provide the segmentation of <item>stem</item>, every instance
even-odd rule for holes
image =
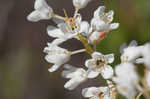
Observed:
[[[85,49],[79,49],[81,50],[72,51],[71,54],[72,55],[84,52],[87,50]]]
[[[74,17],[76,16],[79,10],[78,8],[75,8]]]
[[[147,86],[146,83],[145,79],[141,79],[141,83],[142,83],[144,87],[143,94],[144,95],[146,99],[150,99],[150,96],[148,92],[149,91]]]
[[[141,92],[137,95],[136,99],[140,99],[141,95],[142,97],[143,92]]]
[[[136,80],[135,85],[136,89],[140,92],[144,92],[142,91],[144,90],[142,86],[140,86],[140,85]]]
[[[65,21],[65,17],[60,16],[55,14],[54,17]]]
[[[78,32],[77,36],[84,46],[87,52],[87,53],[92,54],[94,51],[90,45],[89,45],[87,40],[79,33]]]

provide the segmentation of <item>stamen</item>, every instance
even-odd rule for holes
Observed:
[[[67,19],[69,18],[65,9],[63,9],[66,20]]]

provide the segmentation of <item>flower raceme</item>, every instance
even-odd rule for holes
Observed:
[[[150,44],[148,43],[144,45],[138,46],[136,42],[134,41],[131,42],[128,47],[123,45],[120,49],[121,55],[121,63],[115,67],[115,72],[109,64],[113,63],[114,59],[114,54],[110,54],[104,55],[96,50],[97,44],[102,40],[106,38],[110,31],[118,28],[120,23],[112,23],[114,14],[114,11],[112,10],[105,12],[105,6],[99,6],[94,12],[93,17],[90,22],[83,20],[82,16],[79,12],[82,8],[86,7],[91,0],[72,0],[75,11],[73,16],[69,17],[64,9],[65,17],[56,14],[51,7],[47,3],[45,0],[35,0],[34,11],[30,13],[27,17],[28,21],[36,22],[42,20],[47,20],[52,19],[56,24],[56,26],[49,25],[47,28],[47,32],[49,36],[55,38],[52,42],[48,43],[48,46],[44,48],[43,52],[46,53],[45,59],[48,63],[52,63],[54,65],[47,70],[50,72],[54,72],[59,68],[64,65],[64,69],[62,72],[63,77],[70,80],[65,83],[64,88],[72,90],[78,87],[82,83],[91,79],[98,77],[100,73],[104,80],[106,80],[107,84],[106,86],[84,88],[82,91],[82,95],[87,98],[94,99],[116,99],[116,90],[128,99],[134,98],[141,95],[141,93],[148,99],[150,99],[150,95],[146,93],[149,91],[150,85]],[[90,58],[85,61],[85,66],[79,68],[72,66],[66,63],[71,59],[71,55],[77,54],[82,52],[85,52],[90,55]],[[67,40],[74,38],[82,43],[85,49],[74,50],[76,51],[70,51],[67,49],[60,47],[61,43],[67,42]],[[140,64],[144,64],[144,76],[143,78],[145,82],[141,84],[141,80],[136,70]]]
[[[110,25],[108,24],[113,20],[109,20],[110,22],[106,22],[105,24],[99,25],[95,25],[98,24],[94,22],[98,21],[102,21],[104,22],[109,19],[107,18],[109,17],[113,18],[113,14],[111,15],[108,13],[105,14],[104,12],[100,15],[101,12],[97,10],[94,12],[94,16],[92,20],[97,20],[95,21],[91,21],[91,23],[88,23],[88,21],[82,20],[82,16],[79,12],[79,10],[87,6],[87,5],[91,0],[73,0],[73,4],[75,8],[74,16],[70,17],[69,18],[65,10],[64,11],[65,17],[60,16],[54,13],[53,9],[49,6],[45,0],[36,0],[34,6],[35,10],[28,15],[27,18],[29,21],[36,22],[42,20],[46,20],[51,19],[55,22],[57,26],[53,26],[49,25],[47,28],[47,32],[49,36],[55,38],[51,43],[48,43],[48,46],[44,48],[43,52],[46,53],[45,60],[48,62],[53,64],[53,66],[47,70],[50,72],[54,72],[55,71],[63,65],[65,70],[63,70],[62,75],[65,78],[69,79],[64,86],[66,89],[71,90],[75,89],[78,86],[82,83],[88,80],[96,77],[100,74],[102,75],[104,79],[111,79],[113,75],[113,71],[112,67],[108,65],[108,63],[112,63],[114,61],[114,57],[113,54],[104,55],[96,51],[94,47],[98,44],[92,42],[97,41],[100,39],[95,36],[101,37],[101,40],[105,38],[105,34],[103,34],[107,31],[112,30],[118,27],[117,25],[115,26],[111,24]],[[86,60],[85,65],[86,69],[74,67],[68,64],[66,64],[70,59],[72,55],[77,54],[82,52],[86,52],[91,55],[92,59],[90,59]],[[59,45],[68,40],[74,38],[80,41],[84,45],[85,49],[81,49],[74,51],[70,51],[64,48],[61,48]],[[103,94],[105,98],[109,94],[105,91],[110,90],[108,86],[104,87],[101,87],[100,90]],[[103,15],[105,15],[104,16],[103,20],[99,17]]]

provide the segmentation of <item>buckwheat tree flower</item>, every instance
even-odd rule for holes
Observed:
[[[73,0],[73,4],[76,9],[80,9],[85,7],[91,0]]]
[[[129,45],[128,47],[122,48],[120,49],[122,53],[121,57],[121,61],[123,62],[125,61],[129,61],[132,62],[130,61],[135,62],[138,57],[142,56],[142,51],[144,47],[145,46],[137,46],[137,45],[136,41],[132,41]],[[122,46],[121,45],[121,47],[122,47]]]
[[[86,21],[82,21],[80,25],[80,28],[79,33],[83,34],[82,35],[87,37],[88,36],[89,36],[91,29],[90,24]]]
[[[109,97],[109,88],[107,87],[97,87],[99,88],[95,87],[89,87],[91,88],[86,88],[82,90],[82,95],[87,98],[92,99],[112,99],[110,98]]]
[[[101,74],[102,75],[104,79],[110,79],[113,75],[113,68],[109,65],[108,64],[108,63],[112,63],[114,60],[114,55],[112,54],[104,55],[98,52],[94,52],[92,55],[92,59],[90,59],[86,60],[85,65],[88,69],[89,75],[88,73],[88,78],[94,78],[98,76],[100,72]]]
[[[141,49],[142,51],[142,58],[139,59],[143,60],[140,62],[143,62],[147,68],[148,67],[150,70],[150,43],[148,43],[144,45],[143,49]]]
[[[59,25],[58,23],[58,28],[53,26],[48,26],[47,29],[48,35],[52,37],[56,38],[52,43],[52,44],[57,45],[58,45],[69,39],[74,38],[77,34],[78,33],[73,33],[69,32],[65,29],[68,29],[66,27],[68,26],[64,23],[60,23]]]
[[[71,54],[72,53],[67,50],[63,48],[61,48],[56,45],[49,43],[48,42],[48,47],[45,47],[44,52],[48,54],[45,56],[46,61],[50,62],[48,63],[53,63],[54,64],[49,70],[49,72],[54,72],[55,71],[62,65],[68,61],[69,61]]]
[[[82,68],[77,68],[67,64],[63,67],[67,70],[65,70],[62,72],[62,76],[65,78],[71,79],[67,82],[66,83],[64,86],[65,88],[71,90],[75,89],[78,85],[86,81],[87,79],[87,74],[86,70],[85,70]]]
[[[34,9],[36,9],[28,15],[27,18],[29,21],[36,22],[40,20],[47,19],[51,19],[53,16],[54,15],[53,10],[46,2],[45,0],[36,0],[34,5]]]
[[[77,17],[76,15],[76,18],[71,18],[70,21],[68,21],[61,23],[58,24],[57,27],[52,26],[48,26],[47,31],[49,36],[56,38],[52,43],[56,45],[58,45],[69,39],[73,38],[77,38],[77,35],[78,33],[87,34],[89,30],[89,25],[87,21],[81,21],[81,16],[79,13]]]
[[[116,89],[112,83],[111,81],[107,81],[108,86],[102,87],[92,87],[86,88],[82,90],[82,95],[87,98],[92,99],[115,99],[116,97]]]
[[[105,37],[111,29],[112,30],[119,28],[117,27],[119,27],[119,23],[111,23],[113,20],[114,11],[112,10],[107,13],[103,12],[105,11],[105,7],[104,6],[100,6],[94,13],[94,16],[91,21],[91,26],[92,26],[94,33],[93,31],[90,37],[89,36],[89,41],[92,43],[94,43],[105,38]]]
[[[99,8],[95,10],[94,15],[94,16],[91,21],[91,25],[93,28],[94,29],[100,32],[102,32],[112,30],[118,28],[119,24],[120,23],[111,23],[113,20],[114,11],[112,10],[107,13],[103,12],[105,11],[105,7],[103,6],[99,6],[101,7],[97,7]]]
[[[116,83],[118,92],[123,95],[128,99],[136,98],[135,97],[137,93],[136,86],[136,85],[139,81],[139,78],[135,70],[135,68],[133,64],[128,62],[124,62],[124,63],[119,64],[121,65],[117,65],[115,69],[116,76],[115,78],[114,76],[112,80]]]

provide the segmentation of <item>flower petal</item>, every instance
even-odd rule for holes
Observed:
[[[93,70],[89,70],[87,71],[88,73],[88,78],[96,78],[99,74],[99,72]]]
[[[106,14],[104,18],[104,21],[110,23],[113,21],[114,12],[115,11],[111,10],[107,13]]]
[[[61,65],[55,64],[50,68],[48,70],[49,72],[53,72],[57,70]]]
[[[36,0],[34,5],[34,9],[38,9],[47,8],[49,7],[45,0]]]
[[[119,23],[112,23],[111,25],[110,23],[109,30],[113,30],[118,28],[119,27]]]
[[[100,32],[104,32],[102,31],[107,30],[109,25],[107,24],[102,20],[96,17],[94,17],[93,19],[92,17],[91,24],[92,28]]]
[[[94,12],[94,17],[98,17],[102,15],[103,15],[103,14],[105,10],[105,6],[99,6]]]
[[[92,58],[96,59],[101,58],[104,56],[99,52],[95,52],[92,54]]]
[[[53,13],[53,9],[49,6],[47,4],[45,0],[36,0],[35,2],[34,9],[35,7],[35,11],[31,12],[27,17],[27,21],[28,20],[32,22],[36,22],[42,19],[50,19],[52,17]]]
[[[92,33],[89,38],[90,42],[93,43],[98,40],[100,33],[101,32],[96,31]]]
[[[137,46],[138,45],[136,40],[132,40],[129,45],[130,47],[133,46]]]
[[[73,0],[73,4],[75,8],[80,9],[85,7],[88,3],[89,2],[92,0]]]
[[[48,35],[52,37],[56,37],[61,38],[64,36],[63,32],[59,29],[53,26],[48,26],[47,29]]]
[[[52,20],[57,24],[64,23],[64,20],[63,20],[53,17]]]
[[[75,89],[78,85],[85,81],[87,79],[79,79],[76,77],[77,78],[73,78],[68,81],[64,86],[65,88],[71,90]]]
[[[36,11],[31,12],[27,17],[27,20],[32,22],[36,22],[40,20],[41,18],[40,12],[35,10]]]
[[[82,94],[83,96],[88,98],[91,97],[96,96],[94,95],[99,93],[99,89],[95,87],[91,87],[89,88],[85,88],[82,90]]]
[[[66,41],[66,39],[59,38],[61,39],[56,39],[52,41],[52,44],[57,45],[58,45]]]
[[[80,25],[80,33],[81,33],[86,36],[90,35],[89,34],[89,30],[90,26],[88,22],[86,21],[82,21]]]
[[[104,55],[104,60],[108,63],[112,63],[114,60],[114,54],[106,54],[108,55]]]
[[[77,68],[72,66],[68,64],[65,64],[64,67],[64,69],[67,69],[62,72],[62,77],[66,78],[70,78],[74,77],[70,75],[77,70]]]
[[[67,28],[67,24],[65,23],[61,23],[57,25],[63,33],[67,33],[68,32]]]
[[[104,79],[109,79],[113,77],[114,72],[112,67],[108,65],[109,66],[106,66],[102,67],[101,71],[101,75],[102,75]]]
[[[85,66],[88,68],[92,68],[94,64],[93,64],[95,60],[93,59],[89,59],[85,61]]]

